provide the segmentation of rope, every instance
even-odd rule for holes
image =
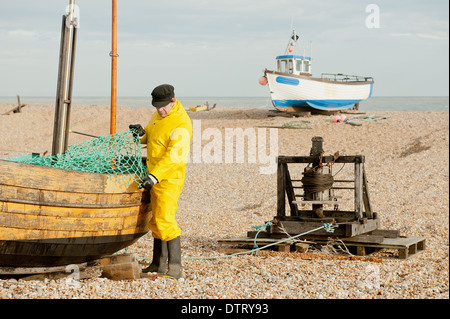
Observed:
[[[322,192],[331,188],[334,182],[333,176],[330,174],[305,173],[305,174],[301,180],[301,183],[302,181],[305,192],[314,193]]]
[[[272,243],[266,245],[261,247],[255,248],[251,250],[242,252],[238,252],[230,255],[221,256],[205,257],[184,257],[181,259],[188,260],[194,260],[211,259],[228,258],[239,255],[243,254],[247,254],[255,252],[275,245],[294,239],[305,235],[319,230],[324,229],[328,232],[334,232],[334,229],[339,226],[337,225],[330,224],[326,222],[323,226],[307,231],[301,234],[296,235],[291,237],[285,238],[279,241]]]
[[[242,252],[238,252],[230,255],[215,256],[207,257],[182,257],[183,260],[210,260],[224,258],[228,258],[244,254],[249,254],[276,245],[308,234],[319,230],[324,229],[328,232],[333,233],[335,229],[339,226],[335,224],[326,223],[322,226],[291,237],[285,238],[273,243],[271,243],[261,247],[254,248],[250,250]],[[273,223],[269,222],[265,224],[260,226],[251,226],[257,229],[264,227],[264,230]],[[136,259],[143,260],[154,259],[149,257],[136,257]],[[256,245],[256,238],[259,232],[255,235],[255,247]],[[128,250],[126,248],[126,253]]]
[[[262,231],[266,232],[267,227],[270,227],[273,223],[269,221],[266,224],[258,226],[252,226],[252,228],[256,230],[260,229],[259,230],[256,234],[254,240],[254,244],[253,249],[259,248],[258,247],[257,243],[256,245],[256,240],[260,232]],[[255,251],[255,256],[257,255],[257,251]]]

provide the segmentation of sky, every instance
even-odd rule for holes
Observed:
[[[449,2],[445,0],[314,0],[170,0],[159,1],[137,0],[118,0],[118,97],[149,96],[154,87],[165,82],[174,85],[177,96],[192,97],[222,96],[226,97],[269,96],[268,87],[259,85],[258,80],[263,74],[263,69],[275,69],[275,57],[284,54],[293,27],[300,37],[294,52],[309,55],[312,42],[312,74],[320,77],[321,73],[340,73],[373,77],[375,81],[373,96],[449,96]],[[59,59],[61,20],[69,0],[0,0],[0,96],[55,96]],[[80,25],[78,32],[73,96],[110,96],[111,68],[111,0],[75,0],[79,10]]]

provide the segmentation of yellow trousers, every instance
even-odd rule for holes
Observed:
[[[175,215],[177,210],[177,203],[183,187],[184,180],[180,179],[171,179],[167,180],[163,180],[153,186],[150,192],[151,196],[152,213],[152,217],[149,223],[149,227],[152,232],[152,237],[165,241],[169,241],[181,235],[181,230],[176,221]]]

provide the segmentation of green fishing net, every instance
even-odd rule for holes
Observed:
[[[94,173],[110,174],[110,176],[116,176],[119,183],[126,186],[135,181],[140,185],[143,179],[148,178],[148,171],[142,160],[142,154],[140,140],[132,130],[112,135],[102,136],[84,142],[79,144],[73,144],[62,154],[55,155],[41,156],[34,154],[9,159],[10,161],[57,168]]]

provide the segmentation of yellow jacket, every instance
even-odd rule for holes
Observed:
[[[170,179],[179,179],[184,180],[185,176],[187,159],[190,146],[190,140],[192,136],[192,124],[188,115],[179,101],[178,100],[165,118],[162,118],[156,110],[145,129],[146,133],[141,139],[141,143],[147,144],[147,166],[150,174],[156,177],[159,181]]]

